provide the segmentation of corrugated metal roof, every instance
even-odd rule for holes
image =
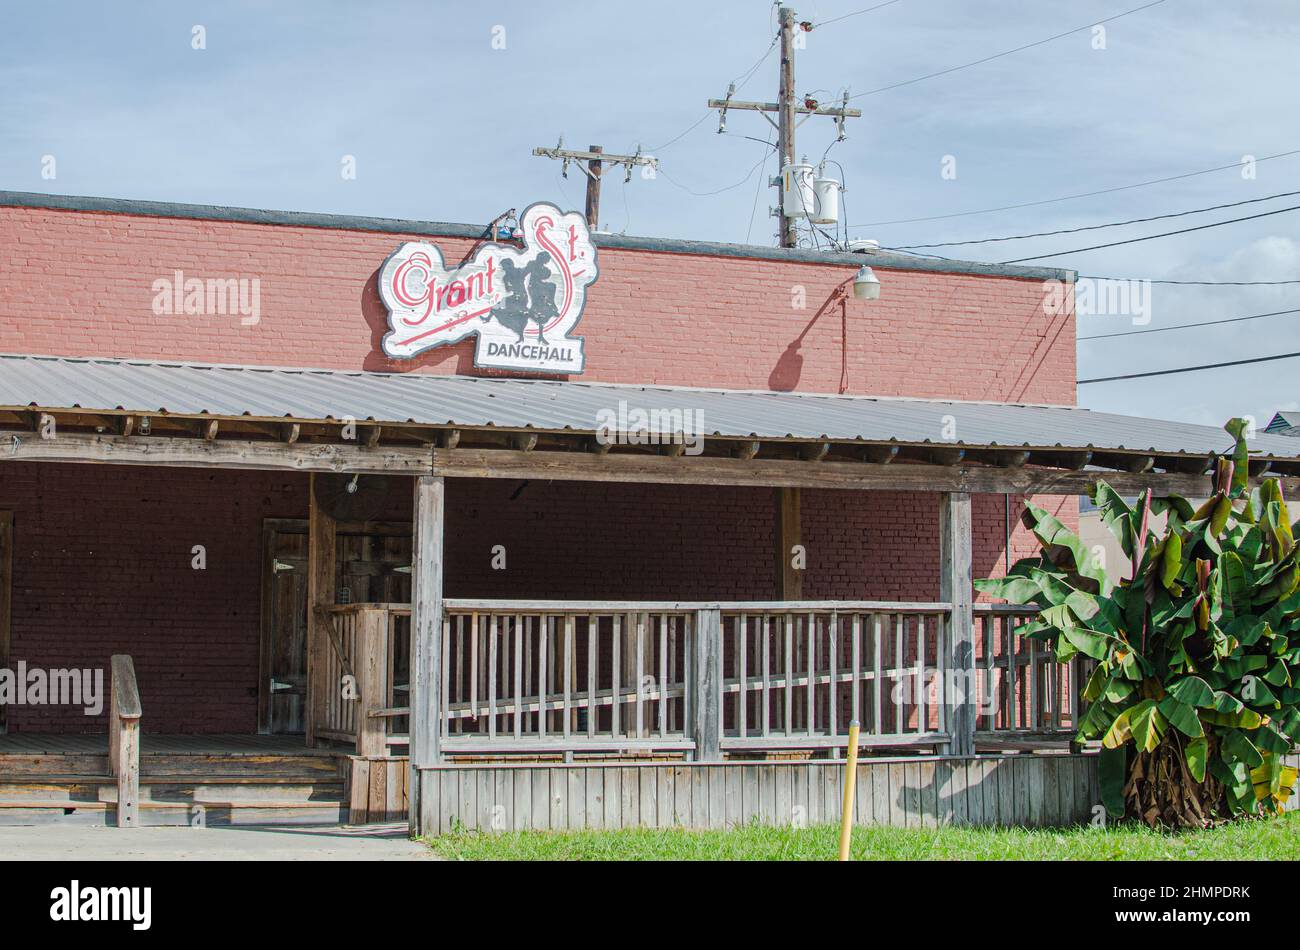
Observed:
[[[1290,437],[1300,437],[1300,411],[1285,410],[1277,412],[1266,428],[1266,432],[1273,434]]]
[[[695,412],[696,430],[706,437],[952,444],[975,447],[1091,449],[1202,456],[1230,448],[1232,439],[1219,428],[1105,413],[1072,407],[625,385],[601,383],[231,366],[126,360],[0,355],[0,407],[66,409],[311,421],[352,419],[379,423],[593,432],[601,426],[601,413],[617,412],[622,401],[630,411]],[[1292,438],[1260,434],[1251,445],[1263,458],[1300,459],[1300,445]],[[943,438],[947,423],[956,439]]]

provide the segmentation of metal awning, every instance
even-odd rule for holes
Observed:
[[[1013,449],[1201,458],[1230,449],[1233,440],[1219,428],[1098,412],[1077,407],[612,384],[607,383],[215,365],[157,361],[0,355],[0,412],[53,411],[312,423],[369,422],[397,432],[403,427],[441,427],[551,433],[593,434],[611,419],[629,420],[661,436],[682,429],[713,439],[911,446],[970,450]],[[1300,472],[1300,441],[1261,433],[1252,440],[1252,457],[1274,462],[1276,471]]]

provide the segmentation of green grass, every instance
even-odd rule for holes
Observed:
[[[913,828],[863,827],[854,830],[852,851],[854,860],[1292,860],[1300,850],[1300,813],[1269,821],[1259,820],[1239,822],[1209,830],[1171,834],[1151,831],[1142,826],[1127,824],[1109,828],[1041,829]],[[437,855],[450,860],[829,860],[838,854],[838,827],[822,826],[803,829],[749,825],[725,831],[689,831],[678,829],[628,829],[615,831],[484,833],[464,832],[425,839]]]

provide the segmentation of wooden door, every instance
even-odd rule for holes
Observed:
[[[263,599],[259,694],[259,733],[300,734],[305,730],[306,695],[307,595],[307,535],[305,531],[281,530],[269,524],[264,529]]]
[[[259,732],[302,734],[305,730],[307,678],[307,521],[267,518],[263,532],[262,625],[259,682]],[[384,602],[389,603],[410,603],[411,534],[409,525],[339,523],[337,531],[335,600],[340,603]],[[393,655],[395,683],[406,684],[409,674],[409,645],[406,637],[397,637]]]

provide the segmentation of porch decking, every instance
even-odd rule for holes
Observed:
[[[308,748],[302,736],[283,735],[208,734],[154,735],[146,732],[142,736],[142,755],[305,755],[328,756],[335,754],[329,750]],[[4,755],[108,755],[108,738],[106,734],[63,734],[17,733],[0,736],[0,776],[4,773]]]

